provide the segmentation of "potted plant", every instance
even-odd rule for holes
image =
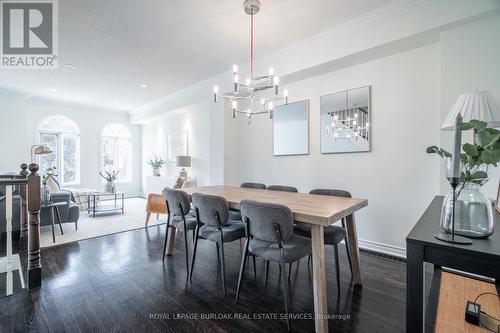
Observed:
[[[107,171],[103,171],[105,172],[105,176],[101,171],[100,173],[101,177],[102,177],[106,180],[105,191],[106,192],[111,193],[115,193],[116,188],[114,182],[117,178],[118,180],[118,175],[119,171],[112,171],[111,173]]]
[[[159,158],[155,156],[154,159],[152,158],[151,157],[147,163],[152,166],[153,172],[153,176],[161,176],[160,171],[160,170],[167,162],[162,158],[161,157]]]
[[[51,200],[51,196],[49,186],[48,188],[47,183],[53,176],[57,176],[56,173],[56,167],[48,167],[43,173],[41,178],[42,182],[41,197],[41,202],[44,203],[49,203]]]
[[[455,219],[455,233],[461,235],[469,237],[487,237],[493,233],[493,222],[492,203],[481,192],[481,186],[488,181],[488,166],[496,166],[500,160],[500,131],[492,128],[487,128],[487,123],[477,120],[473,120],[460,124],[461,131],[473,129],[474,133],[474,143],[463,143],[460,158],[461,163],[460,174],[460,183],[457,189],[457,195]],[[452,192],[448,193],[443,202],[441,218],[441,225],[445,231],[450,231],[451,227],[452,201]],[[451,167],[451,154],[448,152],[436,146],[431,146],[426,149],[427,153],[433,153],[437,154],[446,160],[448,175]]]

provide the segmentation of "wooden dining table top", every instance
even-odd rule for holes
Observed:
[[[182,190],[190,195],[194,193],[199,193],[222,196],[227,200],[231,209],[239,210],[241,200],[252,200],[262,202],[281,204],[288,207],[293,213],[295,221],[326,226],[331,224],[342,218],[352,214],[356,211],[368,205],[368,201],[365,199],[351,198],[303,193],[298,193],[257,189],[228,186],[209,186],[205,187],[201,187],[183,188]]]

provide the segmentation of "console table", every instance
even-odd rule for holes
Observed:
[[[424,284],[425,262],[431,263],[438,267],[442,266],[455,269],[496,279],[497,285],[500,280],[500,215],[494,211],[495,227],[496,232],[488,238],[482,239],[473,239],[472,245],[461,245],[448,243],[438,240],[433,236],[442,230],[439,223],[443,196],[436,196],[415,226],[408,235],[406,239],[407,270],[406,275],[406,332],[423,332],[425,327],[425,289]]]

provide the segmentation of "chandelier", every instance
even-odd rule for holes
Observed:
[[[238,114],[244,114],[248,119],[249,125],[253,115],[262,114],[268,114],[271,120],[273,117],[274,107],[281,103],[288,104],[288,91],[283,89],[283,95],[280,96],[279,77],[274,75],[274,68],[269,68],[268,75],[260,76],[254,76],[253,70],[254,64],[254,16],[260,11],[260,2],[257,0],[246,0],[243,5],[244,10],[250,17],[250,75],[245,75],[238,72],[238,65],[233,65],[232,71],[233,91],[223,94],[222,99],[230,101],[233,119]],[[213,86],[214,102],[219,101],[219,86]]]

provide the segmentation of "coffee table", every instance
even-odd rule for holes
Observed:
[[[60,229],[62,235],[64,235],[59,211],[59,206],[64,206],[68,203],[64,202],[50,202],[48,203],[41,203],[40,207],[41,211],[43,209],[48,209],[50,210],[51,220],[52,229],[53,243],[55,243],[55,215],[57,218]]]
[[[119,211],[124,215],[124,192],[116,192],[112,193],[108,192],[90,192],[86,193],[87,197],[87,213],[95,218],[97,213],[102,213],[106,212],[107,213],[112,212]],[[96,198],[100,198],[103,197],[114,197],[114,202],[114,204],[96,204]],[[113,200],[103,200],[106,201],[113,201]]]

